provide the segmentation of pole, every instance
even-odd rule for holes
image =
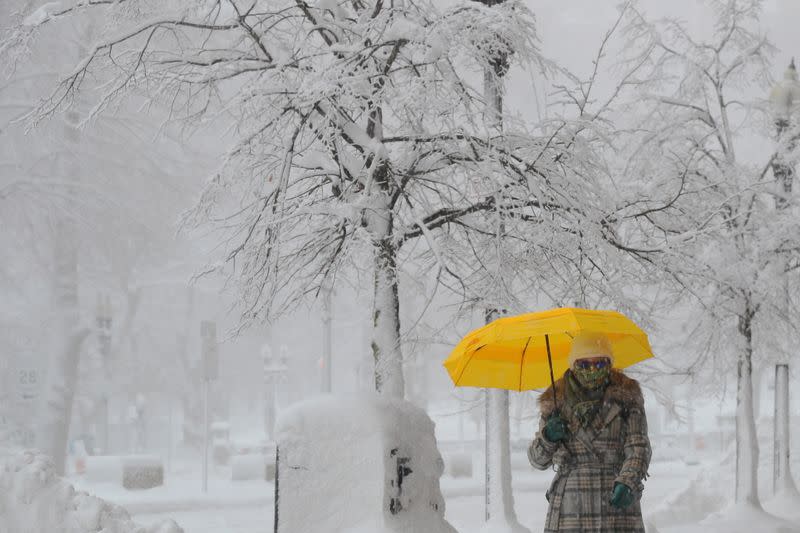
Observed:
[[[486,388],[484,391],[485,399],[484,403],[485,407],[485,421],[484,425],[485,439],[485,521],[489,522],[490,516],[491,492],[490,488],[491,478],[490,474],[491,452],[490,424],[491,420],[490,389]]]
[[[209,438],[209,381],[204,379],[204,431],[203,454],[203,465],[202,472],[203,476],[202,493],[208,493],[208,472]]]
[[[323,288],[323,344],[322,393],[330,393],[332,390],[332,371],[331,367],[332,359],[332,328],[331,324],[332,320],[332,289],[327,286]]]
[[[173,438],[173,399],[171,393],[168,397],[168,429],[167,434],[168,438],[167,461],[167,472],[170,473],[171,472],[172,460]]]
[[[279,515],[280,493],[279,489],[280,469],[280,447],[276,444],[275,474],[274,491],[274,533],[279,533]]]
[[[773,493],[777,494],[784,491],[797,494],[797,489],[791,474],[790,465],[790,414],[789,391],[789,373],[788,364],[776,364],[775,369],[775,393],[774,416],[774,445],[773,478]]]
[[[692,465],[697,464],[696,451],[696,442],[694,420],[694,409],[690,395],[687,398],[687,444],[688,451],[687,456],[687,463]],[[687,387],[686,392],[689,393],[689,387]]]
[[[774,157],[772,168],[778,190],[776,201],[776,211],[783,212],[788,208],[792,192],[795,170],[791,159],[786,157],[786,153],[791,153],[796,146],[797,137],[795,132],[796,120],[793,116],[796,109],[800,87],[793,57],[785,74],[783,85],[776,87],[770,97],[776,113],[775,122],[778,146],[786,135],[791,135],[784,150],[779,149]],[[788,364],[776,364],[775,371],[774,437],[773,490],[776,493],[785,491],[798,497],[798,492],[790,471],[790,430],[789,379]],[[787,270],[788,258],[784,256],[783,289],[780,302],[785,321],[790,319],[790,292],[791,288]],[[782,347],[784,361],[788,361],[791,356],[790,347],[786,342],[787,334]]]

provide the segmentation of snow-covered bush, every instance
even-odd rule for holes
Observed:
[[[0,533],[26,533],[49,532],[80,533],[99,532],[130,533],[182,533],[182,529],[171,519],[148,527],[142,527],[135,524],[125,509],[84,492],[76,492],[72,485],[56,475],[54,462],[47,456],[33,451],[22,452],[6,450],[0,452]]]
[[[278,467],[278,531],[282,533],[342,532],[397,533],[456,533],[444,517],[444,503],[439,484],[444,465],[436,444],[433,423],[424,411],[404,401],[385,398],[373,393],[347,397],[322,396],[306,401],[287,410],[278,421],[277,440],[279,448]]]

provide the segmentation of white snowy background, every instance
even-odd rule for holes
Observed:
[[[235,21],[293,2],[61,1],[4,0],[0,5],[0,447],[0,533],[50,531],[273,532],[275,485],[271,475],[277,438],[313,464],[335,464],[305,492],[288,480],[285,513],[315,518],[302,531],[397,531],[541,531],[552,472],[534,471],[524,455],[538,423],[537,391],[508,393],[508,424],[490,420],[490,435],[508,434],[510,473],[495,464],[488,485],[496,495],[511,487],[513,511],[495,497],[486,523],[486,395],[482,389],[455,389],[441,364],[461,336],[484,323],[488,310],[533,311],[558,306],[615,307],[631,314],[648,331],[657,360],[629,369],[644,387],[653,457],[641,507],[649,531],[800,531],[800,499],[795,492],[773,490],[775,363],[789,362],[792,472],[800,472],[800,396],[797,392],[797,277],[800,246],[797,189],[783,197],[772,188],[774,162],[798,159],[793,142],[777,141],[769,95],[799,49],[800,1],[642,0],[626,8],[611,0],[525,0],[534,21],[497,6],[462,15],[420,39],[414,60],[426,65],[452,54],[453,74],[435,87],[407,76],[381,96],[390,99],[378,133],[342,112],[296,151],[288,140],[294,123],[272,105],[289,86],[300,94],[292,104],[328,94],[346,109],[367,91],[358,75],[345,80],[321,58],[311,74],[282,70],[279,80],[226,80],[226,72],[259,64],[216,34],[197,56],[180,30],[157,41],[160,52],[143,58],[146,68],[129,75],[146,34],[136,31],[155,21],[219,12],[208,20],[250,31]],[[535,229],[509,214],[505,223],[486,210],[453,230],[436,220],[495,186],[502,188],[511,156],[481,144],[479,162],[461,162],[458,142],[438,144],[452,159],[422,158],[412,142],[382,147],[374,139],[435,129],[491,138],[501,131],[484,105],[481,34],[515,50],[503,83],[504,148],[522,161],[558,153],[547,186],[585,218],[559,213]],[[341,180],[342,202],[325,205],[302,187],[320,173],[360,171],[379,184],[382,160],[413,175],[411,160],[422,175],[390,228],[380,216],[384,198]],[[380,493],[385,447],[400,446],[420,465],[406,487],[427,502],[442,499],[444,514],[424,511],[405,522],[384,524]],[[265,222],[255,209],[291,174],[282,164],[291,150],[300,179],[283,199],[285,212]],[[164,484],[144,489],[123,488],[124,466],[162,469]],[[218,361],[206,392],[201,322],[216,324]],[[408,237],[395,251],[396,271],[371,256],[374,236]],[[339,1],[307,2],[329,16],[324,31],[347,33]],[[759,16],[740,18],[747,31],[720,37],[718,21],[755,5]],[[282,32],[275,37],[276,63],[288,66],[300,37]],[[476,2],[404,2],[435,18]],[[381,39],[413,38],[420,21],[390,24]],[[709,79],[731,82],[722,107],[704,92]],[[374,156],[341,148],[338,166],[324,150],[346,137]],[[743,352],[751,363],[752,394],[738,389]],[[206,409],[211,428],[205,489],[203,454]],[[343,227],[345,251],[328,261]],[[277,243],[284,247],[278,259],[261,252]],[[709,63],[707,53],[722,42],[727,48]],[[685,47],[672,57],[657,43]],[[346,59],[356,48],[343,44],[336,52]],[[740,476],[736,476],[738,402]],[[391,294],[392,271],[398,275],[398,295]],[[526,174],[529,191],[544,184]],[[599,221],[613,211],[612,231]],[[319,436],[316,443],[298,440],[299,434]],[[269,136],[256,132],[274,118]],[[116,48],[93,48],[117,38]],[[660,211],[679,190],[679,202]],[[374,398],[376,376],[384,394]],[[372,345],[382,354],[376,369]],[[87,88],[73,93],[70,80]]]

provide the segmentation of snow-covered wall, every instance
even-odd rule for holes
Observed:
[[[352,533],[457,533],[444,519],[444,503],[439,484],[444,466],[434,438],[434,424],[425,412],[407,402],[365,393],[346,397],[323,395],[296,405],[284,412],[278,422],[279,467],[278,532],[285,533],[347,532]]]
[[[48,456],[31,451],[0,450],[0,533],[29,533],[52,532],[77,533],[182,533],[182,529],[173,521],[167,520],[147,528],[135,524],[125,509],[83,492],[76,492],[72,485],[56,475],[54,463]]]

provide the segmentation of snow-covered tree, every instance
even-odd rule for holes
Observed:
[[[547,174],[536,184],[536,194],[548,200],[532,209],[518,189],[498,191],[493,209],[460,219],[449,232],[438,235],[432,248],[424,250],[414,261],[430,275],[444,279],[444,285],[461,298],[462,311],[471,314],[477,312],[489,322],[502,314],[514,314],[551,306],[621,308],[639,317],[644,314],[630,289],[651,279],[653,250],[640,248],[642,236],[626,230],[626,224],[646,222],[643,203],[648,203],[648,210],[659,211],[672,199],[656,186],[634,187],[637,194],[619,195],[620,190],[640,179],[619,173],[619,163],[629,133],[618,128],[614,120],[619,114],[620,97],[636,77],[642,65],[632,64],[616,78],[600,74],[628,8],[623,5],[619,17],[600,42],[589,74],[584,78],[556,68],[549,82],[558,96],[546,117],[525,128],[514,119],[512,110],[503,110],[503,80],[508,59],[499,55],[484,68],[485,111],[490,120],[490,142],[516,143],[525,137],[528,146],[517,149]],[[514,514],[509,461],[509,391],[486,389],[487,531],[525,531]],[[611,89],[595,96],[598,86],[611,83]],[[502,33],[494,37],[502,42]]]
[[[771,154],[746,154],[746,141],[755,132],[765,134],[773,127],[765,105],[747,96],[748,86],[760,86],[760,95],[765,94],[770,77],[770,42],[756,30],[762,2],[755,0],[715,0],[710,3],[716,14],[716,25],[709,39],[693,35],[679,20],[651,21],[635,10],[628,27],[630,61],[646,63],[647,75],[632,110],[643,118],[634,124],[642,140],[632,148],[628,172],[656,180],[671,175],[676,198],[665,210],[647,215],[647,220],[658,231],[652,235],[667,242],[658,255],[659,263],[683,294],[699,304],[686,344],[699,352],[685,363],[696,369],[709,366],[723,376],[736,367],[737,383],[737,419],[736,502],[759,507],[757,484],[758,451],[753,410],[753,366],[759,356],[767,357],[774,346],[771,338],[785,334],[787,317],[780,304],[785,273],[798,262],[799,229],[795,202],[784,194],[770,174]],[[776,199],[792,204],[791,209],[775,210]]]
[[[514,59],[538,63],[538,54],[531,41],[531,15],[519,1],[489,8],[473,3],[459,4],[441,13],[431,2],[294,2],[203,2],[150,4],[143,2],[49,4],[24,17],[24,23],[5,41],[11,45],[28,42],[62,18],[103,10],[110,27],[35,114],[38,118],[68,107],[91,73],[106,80],[93,95],[99,112],[138,86],[171,103],[173,117],[208,120],[217,112],[233,115],[237,140],[186,222],[218,224],[229,247],[226,261],[241,292],[243,324],[289,309],[303,297],[315,293],[348,265],[373,267],[375,387],[391,395],[403,395],[396,268],[411,241],[425,240],[467,215],[491,210],[497,195],[516,186],[533,209],[544,200],[531,193],[530,182],[543,179],[535,163],[518,154],[515,144],[487,142],[481,86],[470,79],[470,71],[478,73],[498,41],[485,39],[487,28],[503,28],[503,46],[514,50]]]
[[[91,128],[82,128],[89,112],[84,101],[76,101],[70,111],[29,132],[24,120],[64,74],[64,65],[70,66],[86,54],[97,27],[89,16],[58,21],[35,41],[20,43],[12,39],[36,20],[24,18],[32,3],[20,1],[0,6],[4,24],[15,23],[0,30],[5,46],[0,61],[7,75],[0,84],[0,166],[0,223],[17,242],[3,249],[3,265],[25,264],[25,273],[9,272],[0,281],[5,287],[27,283],[24,298],[35,300],[24,312],[26,321],[50,323],[45,344],[47,377],[37,424],[39,446],[54,457],[58,471],[62,472],[75,395],[80,394],[85,413],[93,413],[99,390],[91,388],[103,379],[85,380],[79,373],[81,355],[91,343],[84,343],[92,325],[82,322],[83,309],[93,309],[94,290],[121,292],[126,313],[117,316],[118,328],[112,338],[111,354],[119,357],[127,348],[129,318],[134,317],[137,300],[134,271],[155,257],[163,258],[164,233],[171,233],[164,214],[185,198],[193,166],[179,161],[181,152],[170,136],[163,136],[158,145],[151,141],[158,125],[148,115],[124,106],[111,114],[97,117]]]

